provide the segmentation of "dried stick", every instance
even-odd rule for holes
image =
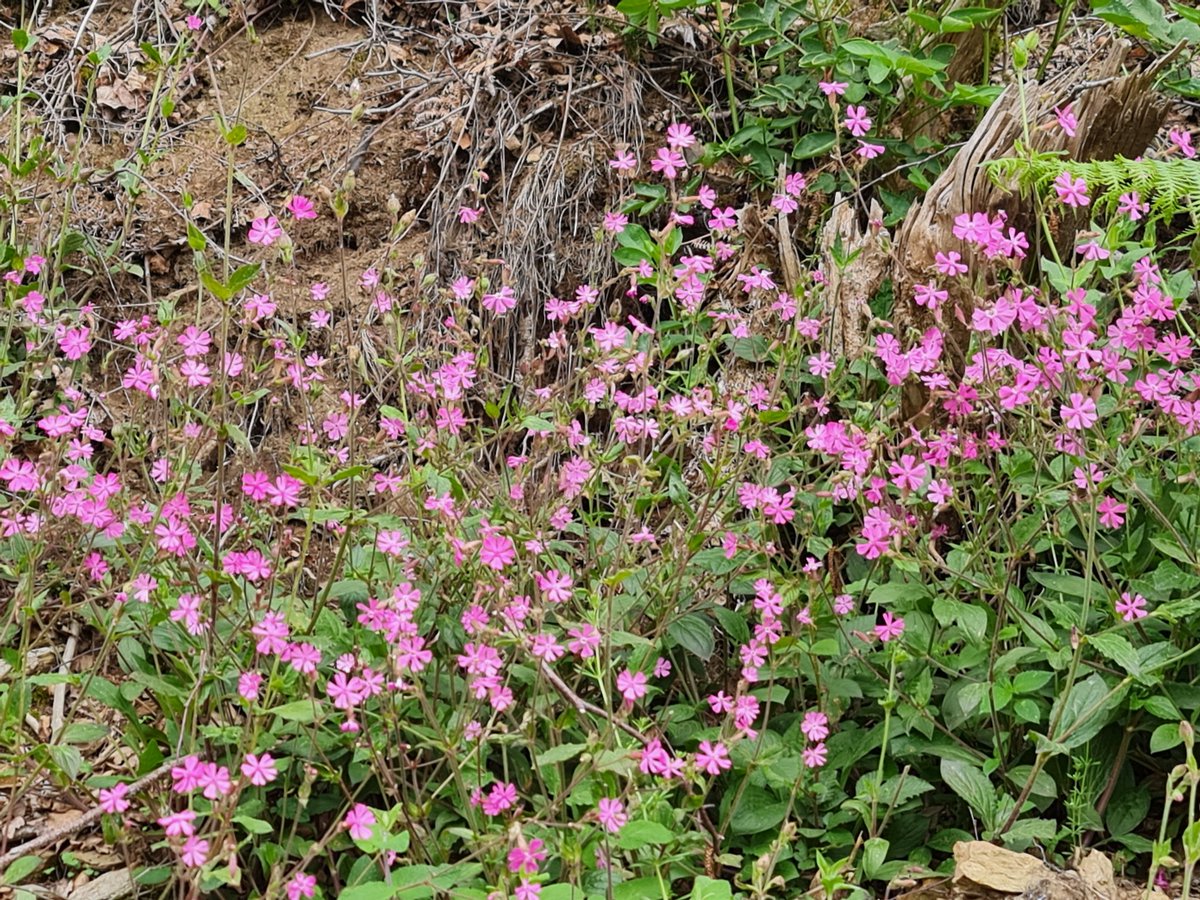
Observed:
[[[23,856],[32,854],[62,839],[79,831],[100,819],[103,814],[102,809],[98,806],[91,810],[12,849],[0,857],[0,872],[15,860]],[[129,785],[129,790],[126,796],[133,796],[145,790],[167,773],[175,765],[175,761],[171,760],[164,763],[151,772]]]

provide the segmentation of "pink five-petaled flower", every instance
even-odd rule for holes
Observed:
[[[1073,430],[1083,430],[1092,426],[1097,420],[1097,407],[1095,401],[1080,393],[1074,392],[1069,395],[1069,402],[1061,405],[1060,412],[1067,428]]]
[[[1121,503],[1106,494],[1098,503],[1097,508],[1101,524],[1108,528],[1118,528],[1124,524],[1124,515],[1128,510],[1127,504]]]
[[[529,841],[527,846],[518,846],[511,849],[507,858],[508,865],[510,872],[517,873],[523,871],[528,874],[536,874],[541,863],[545,861],[544,840],[535,838]]]
[[[496,571],[501,571],[513,562],[516,557],[515,547],[511,539],[504,535],[498,534],[490,534],[482,539],[479,554],[480,562]]]
[[[628,820],[628,816],[621,801],[615,798],[603,798],[598,802],[597,815],[600,822],[610,833],[618,833]]]
[[[180,760],[178,764],[171,769],[171,776],[174,782],[173,787],[174,792],[180,794],[189,793],[199,786],[204,765],[196,755],[190,755]]]
[[[1127,622],[1143,618],[1148,615],[1146,599],[1142,595],[1123,592],[1120,599],[1115,604],[1116,612],[1121,615],[1122,619]]]
[[[185,809],[160,818],[156,821],[164,830],[165,834],[169,837],[190,837],[194,832],[194,825],[192,824],[196,817],[196,813],[189,809]]]
[[[719,742],[713,744],[708,741],[701,741],[695,755],[695,761],[698,769],[712,776],[719,775],[721,771],[730,769],[732,764],[725,746]]]
[[[1088,206],[1090,202],[1090,198],[1087,193],[1087,184],[1083,178],[1072,178],[1069,172],[1063,171],[1055,180],[1053,185],[1059,200],[1066,205],[1074,207]]]
[[[647,693],[647,676],[640,671],[634,672],[627,668],[617,676],[617,688],[621,692],[627,703],[631,705]]]
[[[684,123],[674,123],[668,126],[666,134],[668,145],[675,150],[681,150],[692,146],[697,142],[690,126]]]
[[[298,873],[286,884],[286,893],[289,900],[301,900],[301,898],[311,898],[315,896],[316,877],[302,873]]]
[[[99,794],[99,805],[102,811],[109,814],[119,814],[130,808],[130,802],[126,799],[129,789],[128,784],[118,783],[109,789],[100,789]]]
[[[637,162],[636,158],[632,152],[628,150],[624,150],[617,153],[615,157],[609,161],[609,166],[620,173],[626,173],[634,171],[637,167]]]
[[[248,238],[251,243],[268,246],[274,243],[283,233],[276,216],[254,218],[248,232]]]
[[[1067,135],[1069,137],[1074,137],[1078,123],[1077,119],[1072,109],[1072,104],[1068,104],[1065,108],[1056,108],[1054,111],[1058,124]]]
[[[289,201],[286,208],[295,219],[315,219],[317,215],[314,205],[310,199],[302,195],[294,195]]]
[[[686,168],[686,161],[679,151],[664,147],[659,149],[651,162],[651,170],[662,175],[670,180],[675,179],[681,170]]]
[[[851,105],[847,107],[844,125],[855,137],[862,137],[870,130],[872,123],[864,106]]]
[[[818,768],[827,762],[827,751],[825,743],[817,743],[804,749],[802,755],[805,766],[809,768]]]
[[[883,622],[875,626],[874,630],[876,635],[882,642],[886,643],[901,636],[904,632],[905,628],[905,623],[903,618],[894,615],[890,612],[883,613]]]
[[[827,715],[822,712],[818,711],[809,711],[805,715],[801,725],[801,730],[807,739],[814,742],[823,741],[829,734]]]
[[[263,786],[275,780],[279,776],[274,760],[268,752],[260,755],[247,754],[241,766],[241,772],[254,786]]]
[[[356,803],[347,813],[342,824],[354,840],[369,840],[374,832],[372,826],[377,822],[372,810],[362,803]]]
[[[822,93],[831,98],[835,96],[840,96],[845,94],[848,83],[833,81],[819,81],[818,86]]]
[[[208,841],[193,835],[188,837],[180,849],[180,858],[185,866],[194,868],[202,866],[207,861],[210,845]]]

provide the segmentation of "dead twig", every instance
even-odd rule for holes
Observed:
[[[101,808],[97,807],[12,849],[0,856],[0,871],[4,870],[14,861],[20,857],[33,854],[44,848],[97,822],[103,815]],[[134,796],[150,787],[170,771],[175,764],[174,759],[164,763],[148,774],[130,784],[127,796]]]

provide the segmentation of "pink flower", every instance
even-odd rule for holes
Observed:
[[[613,798],[603,798],[598,802],[597,814],[600,822],[610,833],[617,833],[628,822],[628,817],[620,800]]]
[[[204,23],[202,18],[200,16],[193,14],[189,14],[186,18],[186,25],[189,30],[193,31],[197,31],[202,28]]]
[[[198,784],[203,790],[203,796],[208,799],[213,800],[226,796],[232,791],[233,786],[228,768],[224,766],[219,766],[215,763],[210,762],[201,764],[201,770]]]
[[[160,818],[156,821],[164,830],[165,834],[169,837],[189,837],[194,834],[194,825],[192,824],[196,817],[196,813],[189,809],[185,809]]]
[[[482,539],[479,554],[480,562],[497,571],[501,571],[516,560],[515,547],[511,539],[504,535],[498,534],[490,534]]]
[[[516,804],[517,798],[516,784],[504,782],[496,782],[492,787],[482,804],[483,811],[490,816],[497,816],[502,812],[511,808]]]
[[[265,218],[261,217],[253,219],[248,232],[248,240],[252,243],[268,246],[274,243],[283,233],[276,217],[270,216]]]
[[[310,199],[301,195],[295,195],[289,201],[286,208],[292,215],[295,219],[315,219],[317,215],[314,205]]]
[[[1117,528],[1124,524],[1124,515],[1127,511],[1127,505],[1119,502],[1113,498],[1106,495],[1098,504],[1097,509],[1101,524],[1108,528]]]
[[[692,146],[697,142],[689,125],[682,123],[674,123],[667,127],[666,137],[669,146],[676,150],[681,150]]]
[[[841,96],[845,94],[848,83],[833,81],[818,81],[818,88],[828,97]]]
[[[192,835],[187,838],[180,850],[180,858],[185,866],[193,868],[202,866],[207,860],[210,846],[208,841]]]
[[[874,144],[860,140],[858,149],[855,151],[856,155],[868,160],[874,159],[883,153],[886,148],[882,145]]]
[[[1054,186],[1059,200],[1066,205],[1074,207],[1088,206],[1091,198],[1087,195],[1087,184],[1083,178],[1073,179],[1069,172],[1064,171],[1055,179]]]
[[[459,208],[458,218],[461,224],[473,224],[478,221],[482,211],[480,208],[476,208],[465,206]]]
[[[356,803],[347,813],[342,824],[354,840],[369,840],[374,832],[372,826],[377,822],[372,810],[362,803]]]
[[[695,755],[696,764],[698,769],[712,776],[719,775],[721,771],[730,769],[732,764],[725,746],[719,742],[714,745],[708,741],[701,741]]]
[[[1169,132],[1169,140],[1178,147],[1186,158],[1191,159],[1197,157],[1197,151],[1192,142],[1192,137],[1190,132],[1174,129]]]
[[[646,686],[648,681],[647,676],[641,672],[633,672],[627,668],[617,676],[617,687],[627,702],[631,705],[640,698],[645,696],[647,692]]]
[[[173,767],[170,774],[174,782],[173,789],[175,793],[189,793],[199,786],[203,765],[197,755],[190,755],[180,760],[179,764]]]
[[[1092,399],[1074,391],[1069,397],[1069,402],[1061,405],[1060,412],[1067,428],[1073,430],[1083,430],[1092,426],[1098,419],[1096,403]]]
[[[802,753],[803,762],[807,768],[818,768],[826,763],[827,759],[827,751],[825,743],[818,743],[804,749]]]
[[[121,783],[117,783],[110,789],[100,789],[99,794],[99,805],[102,811],[109,814],[119,814],[129,809],[131,803],[126,799],[129,789],[128,785]]]
[[[1059,125],[1068,137],[1074,137],[1078,123],[1077,119],[1072,109],[1072,104],[1068,104],[1067,106],[1061,109],[1056,108],[1054,112]]]
[[[509,870],[513,873],[524,872],[532,875],[537,872],[540,864],[546,860],[546,854],[543,849],[544,841],[536,838],[529,841],[528,846],[518,846],[511,849],[507,858]]]
[[[811,711],[806,713],[801,725],[801,730],[807,739],[814,742],[823,741],[829,734],[827,715],[819,711]]]
[[[851,105],[847,107],[844,125],[856,138],[864,135],[870,130],[872,123],[864,106]]]
[[[618,172],[623,173],[633,172],[637,167],[637,161],[634,155],[629,150],[619,151],[615,157],[609,161],[609,166]]]
[[[311,898],[315,896],[316,877],[302,873],[297,873],[286,885],[287,900],[300,900],[300,898]]]
[[[1142,595],[1123,592],[1120,599],[1115,604],[1116,612],[1127,622],[1143,618],[1148,615],[1146,599]]]
[[[253,785],[262,786],[275,780],[279,776],[274,760],[269,753],[264,753],[259,756],[252,754],[247,754],[241,766],[241,772]]]
[[[874,630],[876,635],[882,642],[886,643],[901,636],[904,632],[905,628],[905,623],[903,618],[895,616],[890,612],[883,613],[883,622],[875,626]]]
[[[675,179],[680,171],[686,168],[686,162],[684,158],[677,150],[665,147],[659,149],[651,162],[652,171],[663,174],[668,179]]]

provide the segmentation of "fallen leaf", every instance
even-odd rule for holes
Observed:
[[[981,886],[1006,893],[1022,893],[1033,882],[1047,873],[1047,867],[1038,859],[1026,854],[1014,852],[983,841],[961,841],[954,845],[955,869],[954,882],[966,879]]]
[[[1091,888],[1094,893],[1105,900],[1112,900],[1116,895],[1116,888],[1113,865],[1111,861],[1104,853],[1093,849],[1077,864],[1076,869],[1087,885]]]

